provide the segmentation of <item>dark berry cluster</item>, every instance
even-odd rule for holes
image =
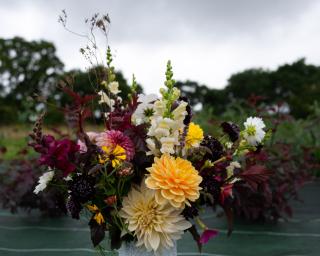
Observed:
[[[201,143],[201,146],[207,147],[210,151],[211,152],[208,157],[208,154],[207,156],[210,160],[215,161],[221,158],[223,154],[223,147],[221,143],[216,139],[213,137],[209,135],[206,135]]]
[[[69,184],[70,195],[76,200],[81,203],[84,203],[88,201],[94,197],[95,191],[94,185],[95,183],[93,178],[89,176],[84,175],[80,175],[73,178],[73,179]]]
[[[229,122],[223,122],[221,125],[223,132],[227,134],[232,142],[234,142],[238,140],[239,138],[240,129],[239,128],[236,124]]]

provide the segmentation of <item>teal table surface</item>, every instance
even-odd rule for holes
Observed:
[[[178,255],[229,256],[300,256],[309,255],[320,256],[320,182],[317,181],[310,184],[307,184],[301,192],[301,197],[304,203],[294,202],[294,217],[288,221],[281,221],[276,224],[252,224],[236,221],[235,225],[235,229],[231,237],[226,237],[226,221],[224,217],[218,218],[215,213],[208,210],[202,217],[210,227],[215,228],[220,230],[220,235],[205,245],[202,254],[199,253],[195,244],[191,236],[187,232],[178,243]],[[51,256],[77,256],[97,255],[99,254],[91,247],[90,236],[86,218],[78,221],[65,217],[57,219],[52,219],[40,217],[37,213],[28,214],[21,212],[13,216],[8,211],[0,210],[0,256],[4,255],[13,256],[17,255],[34,256],[46,255]],[[107,255],[116,255],[116,253],[108,252]]]

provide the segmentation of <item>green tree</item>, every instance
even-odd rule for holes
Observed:
[[[55,47],[52,43],[45,41],[27,41],[19,37],[15,37],[11,39],[0,39],[0,85],[1,109],[5,111],[9,117],[13,113],[13,120],[17,117],[17,112],[21,112],[25,110],[26,106],[31,107],[25,102],[29,101],[30,96],[35,96],[35,95],[47,98],[54,91],[58,76],[62,74],[63,70],[63,64],[56,55],[56,51]],[[2,119],[2,122],[7,121]]]
[[[225,89],[226,95],[228,95],[229,100],[234,99],[246,99],[253,94],[265,97],[265,102],[272,104],[275,104],[281,101],[288,104],[292,115],[298,118],[303,118],[312,113],[312,107],[315,102],[319,102],[320,98],[320,67],[314,65],[306,64],[304,59],[300,59],[293,63],[280,66],[277,70],[271,71],[260,69],[251,69],[232,75],[228,81],[228,85]]]

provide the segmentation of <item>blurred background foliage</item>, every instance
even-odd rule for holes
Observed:
[[[293,63],[280,66],[275,70],[267,70],[259,68],[253,68],[231,75],[225,88],[221,89],[214,89],[194,81],[177,81],[176,86],[180,88],[183,96],[188,97],[195,113],[195,118],[207,132],[213,133],[214,122],[221,120],[232,121],[242,123],[244,118],[250,115],[257,114],[251,104],[258,100],[262,107],[268,107],[270,116],[281,112],[290,115],[291,121],[287,120],[278,125],[276,140],[294,144],[297,149],[304,145],[319,147],[319,128],[320,109],[319,105],[320,97],[320,67],[306,63],[304,59],[299,59]],[[1,128],[0,145],[13,146],[8,155],[15,153],[26,141],[24,130],[28,130],[40,112],[47,111],[45,123],[54,127],[65,119],[63,108],[71,104],[71,99],[61,90],[61,86],[71,86],[79,95],[91,94],[97,91],[105,73],[102,66],[94,67],[88,70],[65,70],[62,62],[57,56],[55,46],[49,41],[28,41],[19,37],[10,39],[0,39],[0,124]],[[120,71],[116,71],[117,79],[120,85],[121,97],[125,99],[128,95],[130,90],[129,83]],[[96,101],[92,101],[92,117],[88,120],[91,126],[101,121],[99,107]],[[9,141],[13,133],[19,137],[11,143]],[[143,87],[139,84],[138,92],[143,93]],[[4,127],[11,125],[10,132]]]
[[[262,193],[247,198],[246,212],[239,208],[237,214],[248,219],[271,218],[278,219],[284,211],[288,217],[292,214],[287,202],[292,198],[296,198],[299,187],[311,179],[310,177],[319,175],[320,163],[320,67],[306,63],[303,58],[292,63],[283,65],[274,70],[267,70],[259,68],[250,69],[231,75],[225,88],[221,89],[214,89],[194,81],[177,81],[176,86],[181,89],[182,96],[187,96],[193,109],[195,122],[201,125],[207,134],[218,134],[221,121],[231,121],[241,125],[248,116],[261,116],[273,132],[271,140],[264,146],[269,158],[268,167],[277,173],[270,182],[270,197],[261,198]],[[64,65],[57,56],[55,45],[46,41],[27,41],[22,38],[16,37],[11,39],[0,39],[0,166],[8,166],[2,169],[7,171],[0,174],[0,183],[3,184],[1,194],[5,195],[0,201],[4,207],[16,212],[18,208],[32,209],[37,208],[44,212],[61,201],[54,192],[49,203],[34,198],[32,190],[42,170],[34,160],[34,154],[27,146],[27,134],[31,131],[33,123],[39,114],[46,110],[45,125],[46,131],[61,138],[70,136],[69,128],[62,125],[66,117],[64,109],[73,102],[60,88],[68,85],[81,96],[96,93],[105,73],[104,67],[97,66],[87,70],[65,70]],[[88,119],[86,130],[101,130],[101,115],[96,99],[91,104],[92,117]],[[130,84],[119,70],[115,72],[121,91],[120,95],[124,100],[129,96]],[[143,93],[143,87],[138,84],[138,93]],[[28,181],[18,186],[18,182],[24,179]],[[64,212],[58,211],[58,216]]]

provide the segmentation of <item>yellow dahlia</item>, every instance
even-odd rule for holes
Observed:
[[[123,207],[120,211],[119,214],[127,225],[130,232],[133,232],[137,239],[136,247],[144,246],[149,252],[153,250],[155,254],[166,248],[174,247],[174,241],[180,239],[185,229],[191,228],[191,224],[181,215],[181,209],[174,208],[169,204],[158,204],[155,199],[155,191],[147,188],[144,182],[142,182],[141,187],[133,186],[127,197],[123,198]]]
[[[157,203],[161,204],[165,203],[169,201],[171,205],[177,208],[183,208],[185,204],[190,205],[189,201],[193,202],[199,198],[201,188],[199,186],[203,178],[198,174],[198,171],[194,168],[190,162],[184,159],[180,158],[175,158],[167,154],[163,154],[160,158],[155,157],[153,165],[149,168],[147,168],[149,174],[145,181],[148,188],[156,190],[155,193],[155,198]]]
[[[200,126],[195,124],[192,122],[191,122],[188,128],[188,132],[186,138],[186,148],[197,147],[199,147],[200,142],[204,139],[203,131]]]

